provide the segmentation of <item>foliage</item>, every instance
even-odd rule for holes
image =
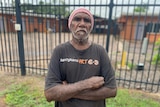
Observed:
[[[107,106],[108,107],[160,107],[160,103],[155,101],[152,99],[146,98],[141,94],[134,92],[129,92],[129,90],[125,89],[119,89],[116,97],[115,98],[111,98],[106,100]]]
[[[43,93],[42,93],[37,89],[30,90],[32,89],[30,89],[28,84],[14,84],[12,85],[8,88],[8,89],[1,93],[1,97],[3,95],[5,95],[6,98],[5,99],[6,104],[10,107],[37,107],[37,106],[40,107],[50,107],[54,105],[52,101],[52,103],[48,103],[45,98]]]
[[[153,57],[152,62],[154,64],[160,65],[160,38],[156,41],[154,51],[155,49],[156,53]]]
[[[136,67],[137,66],[132,63],[127,61],[126,64],[130,69],[132,69]]]
[[[150,7],[146,6],[146,3],[142,3],[142,6],[136,6],[138,7],[134,8],[134,12],[146,12],[149,8]]]
[[[139,6],[137,6],[134,10],[134,12],[146,12],[146,8]]]
[[[133,69],[137,66],[131,62],[127,61],[126,64],[127,68],[128,66],[131,71]],[[116,65],[116,66],[121,65],[122,67],[121,62],[117,62]]]
[[[63,16],[65,17],[69,16],[70,12],[68,10],[68,5],[67,7],[64,0],[59,0],[61,1],[54,0],[51,2],[52,1],[48,2],[45,2],[41,0],[40,0],[38,4],[24,3],[22,4],[21,9],[22,12],[28,12],[30,11],[34,13],[41,14],[47,14],[59,16]]]

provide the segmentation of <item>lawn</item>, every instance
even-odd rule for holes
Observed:
[[[113,98],[106,100],[107,102],[107,107],[160,107],[160,96],[156,95],[151,95],[151,93],[144,92],[135,90],[123,89],[122,88],[118,90],[118,93],[116,97],[114,98]]]
[[[1,80],[0,87],[0,106],[15,107],[53,107],[54,103],[55,102],[49,103],[47,102],[44,96],[43,90],[44,88],[44,76],[28,76],[22,77],[18,75],[2,74],[0,76],[0,82]],[[149,93],[146,92],[128,89],[119,88],[118,91],[116,98],[106,99],[107,107],[160,107],[160,97],[158,93],[157,94]]]

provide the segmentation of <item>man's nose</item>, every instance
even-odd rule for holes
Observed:
[[[80,24],[81,25],[85,25],[85,23],[84,19],[81,19]]]

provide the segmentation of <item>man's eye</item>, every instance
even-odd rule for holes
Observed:
[[[87,18],[85,18],[75,17],[73,20],[78,22],[82,20],[87,23],[91,23],[91,20]]]
[[[76,17],[75,16],[74,21],[81,21],[81,18]]]
[[[90,19],[86,18],[84,18],[84,22],[90,23],[92,21]]]

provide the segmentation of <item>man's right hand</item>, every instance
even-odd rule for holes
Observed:
[[[85,80],[84,81],[86,85],[89,85],[87,86],[91,89],[95,89],[99,88],[103,86],[105,82],[103,77],[98,76],[94,76]]]

